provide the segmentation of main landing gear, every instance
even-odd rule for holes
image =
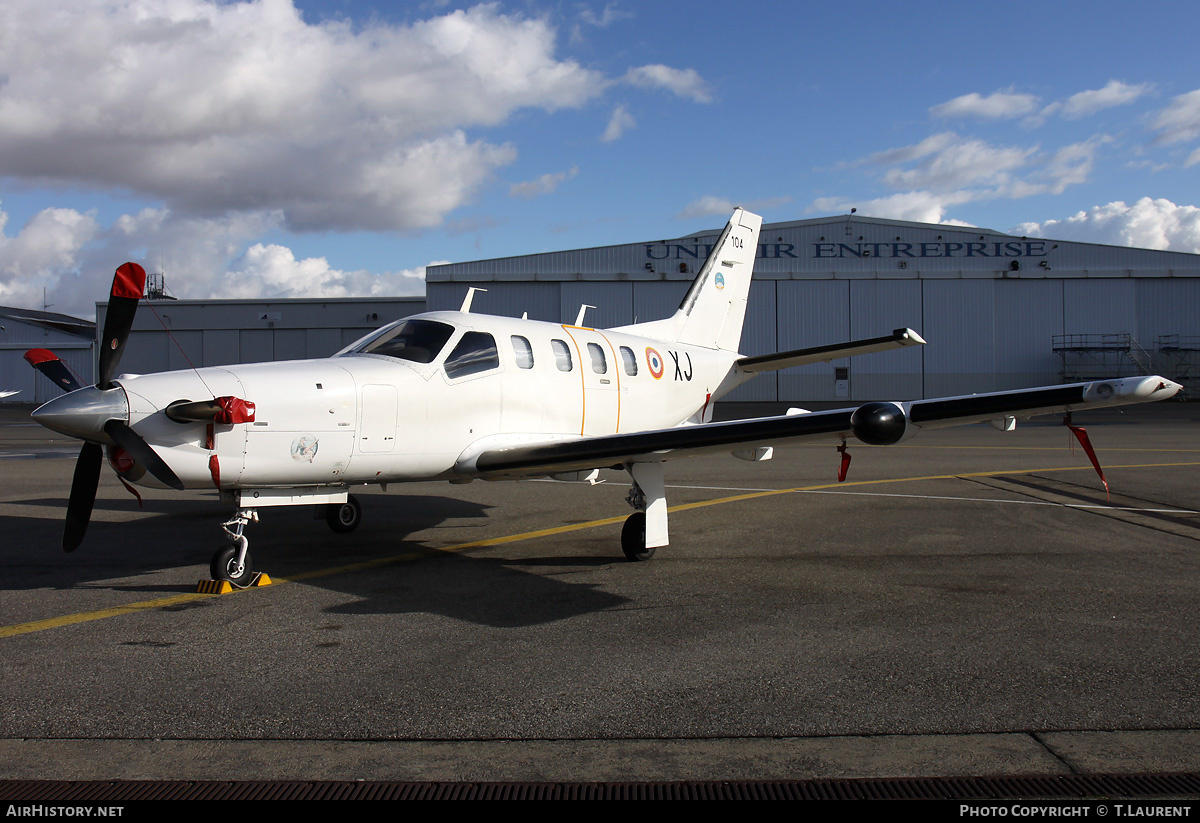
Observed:
[[[348,494],[346,502],[340,504],[334,503],[325,505],[325,517],[328,525],[336,533],[348,533],[354,531],[359,526],[362,516],[361,506],[357,498]]]
[[[627,559],[634,562],[650,560],[658,547],[668,545],[667,522],[667,511],[661,463],[637,463],[625,465],[634,481],[626,500],[636,511],[627,518],[622,529],[621,540],[622,550]]]

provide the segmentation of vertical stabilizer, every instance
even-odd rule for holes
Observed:
[[[739,208],[734,213],[682,302],[678,311],[686,316],[678,336],[679,342],[732,351],[738,351],[752,276],[762,218]]]
[[[760,216],[738,208],[734,212],[673,317],[621,328],[627,331],[667,340],[730,351],[738,351],[762,220]]]

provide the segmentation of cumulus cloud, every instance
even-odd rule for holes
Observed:
[[[86,318],[94,317],[95,302],[106,298],[115,266],[128,259],[139,263],[149,271],[164,273],[169,291],[178,298],[268,298],[422,294],[425,267],[386,272],[336,270],[325,258],[296,259],[292,250],[282,245],[252,241],[283,224],[278,213],[231,214],[214,217],[179,216],[164,208],[146,208],[135,214],[124,214],[105,227],[93,215],[71,209],[53,208],[37,213],[19,232],[9,235],[7,214],[0,210],[0,305],[41,306],[43,288],[48,289],[55,311]]]
[[[934,106],[930,108],[931,115],[938,118],[970,117],[988,119],[1011,119],[1031,114],[1036,110],[1039,100],[1036,95],[1017,93],[1009,89],[995,92],[986,96],[973,92]]]
[[[1120,200],[1079,212],[1065,219],[1023,223],[1010,230],[1014,234],[1145,248],[1200,253],[1200,208],[1187,205],[1177,205],[1169,200],[1144,197],[1131,206]]]
[[[287,228],[297,230],[415,230],[437,225],[516,158],[517,147],[468,136],[468,129],[498,126],[521,109],[553,110],[580,106],[611,89],[614,80],[555,54],[555,31],[547,20],[503,13],[497,5],[482,5],[407,24],[372,23],[358,29],[345,22],[306,23],[288,0],[228,4],[197,0],[149,4],[78,0],[47,14],[37,0],[9,0],[0,7],[0,174],[33,183],[122,189],[161,200],[175,215],[212,216],[232,210],[278,212]],[[625,82],[668,89],[694,100],[704,97],[704,83],[696,72],[655,65],[631,69]]]
[[[658,64],[629,69],[623,78],[624,82],[641,88],[658,88],[667,90],[679,96],[689,98],[696,102],[707,103],[712,101],[712,95],[702,77],[693,69],[681,70]]]
[[[70,209],[50,208],[37,213],[15,236],[7,236],[7,214],[0,212],[0,304],[22,306],[42,305],[43,288],[52,289],[57,286],[61,272],[74,270],[78,267],[84,246],[99,234],[100,228],[94,216]],[[56,310],[68,311],[56,305]]]
[[[1130,103],[1152,90],[1154,85],[1149,83],[1135,85],[1127,84],[1111,79],[1103,88],[1096,90],[1089,90],[1077,93],[1068,98],[1062,106],[1062,115],[1070,120],[1089,115],[1101,110]]]
[[[618,105],[613,112],[605,130],[599,139],[603,142],[612,142],[620,138],[624,132],[636,126],[636,119],[629,113],[624,105]]]
[[[423,294],[426,266],[382,275],[363,270],[345,271],[334,269],[324,257],[297,259],[291,249],[281,245],[255,243],[230,265],[230,270],[224,279],[229,285],[222,296],[232,298],[254,298],[283,299],[301,297],[342,297],[372,295]]]
[[[513,184],[510,188],[510,196],[526,199],[531,199],[546,194],[552,193],[560,184],[577,176],[578,172],[578,166],[572,166],[569,170],[556,173],[547,173],[534,180]]]

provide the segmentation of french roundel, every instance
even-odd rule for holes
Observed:
[[[647,347],[645,351],[647,364],[649,368],[651,375],[657,380],[661,378],[663,374],[663,361],[660,354],[653,348]]]

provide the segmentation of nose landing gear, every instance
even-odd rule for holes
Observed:
[[[230,542],[218,549],[210,562],[210,572],[213,579],[219,581],[225,580],[237,588],[246,588],[252,585],[259,575],[252,570],[252,560],[248,545],[248,540],[243,533],[245,526],[259,520],[257,511],[252,509],[239,509],[233,518],[221,525]]]

